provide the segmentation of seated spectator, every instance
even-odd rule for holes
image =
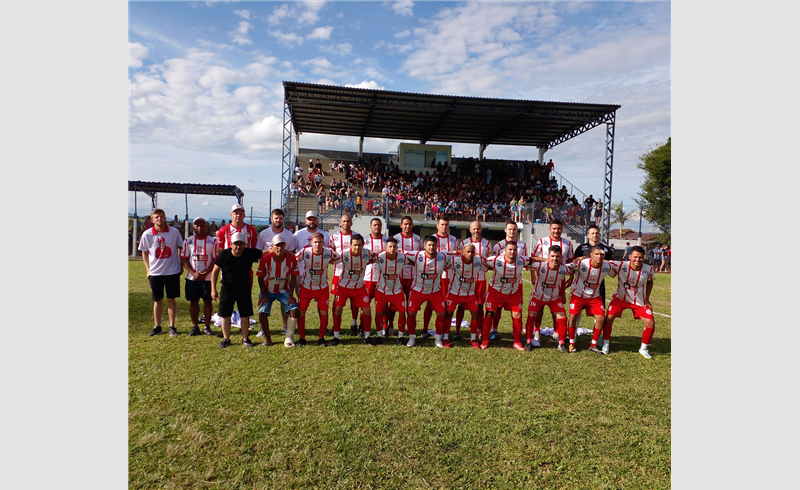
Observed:
[[[433,214],[432,207],[429,201],[425,203],[424,212],[424,219],[427,220],[432,220],[433,218]]]

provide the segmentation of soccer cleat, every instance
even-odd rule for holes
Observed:
[[[481,349],[484,350],[488,348],[489,346],[489,340],[487,339],[488,340],[483,340],[480,346]]]
[[[249,337],[242,339],[242,345],[248,347],[252,347],[255,345],[250,341]]]
[[[455,332],[451,337],[450,340],[460,340],[461,338],[461,336],[459,332]]]
[[[513,344],[513,348],[517,350],[524,351],[525,349],[525,347],[520,343],[522,342],[514,342]]]
[[[334,337],[329,344],[331,346],[337,346],[341,343],[339,338]]]
[[[419,338],[423,339],[428,338],[431,336],[427,330],[423,330],[419,335]]]
[[[151,332],[147,335],[152,336],[157,335],[162,333],[162,328],[159,326],[155,326]]]
[[[284,347],[288,348],[295,347],[295,344],[291,338],[286,338],[284,341]],[[262,345],[266,344],[266,342],[263,344]]]
[[[535,339],[532,339],[531,342],[530,342],[533,347],[540,347],[540,345],[541,345],[539,341]]]
[[[260,344],[263,347],[268,347],[273,345],[273,343],[269,341],[264,341],[264,342]],[[293,347],[293,344],[292,345]]]
[[[350,330],[350,334],[353,336],[357,336],[359,331],[357,326],[355,325],[351,325]]]
[[[652,357],[649,353],[647,348],[640,348],[638,352],[639,352],[639,354],[648,359],[651,359]]]
[[[394,327],[390,326],[386,329],[386,337],[392,337],[394,334]]]
[[[470,344],[473,348],[480,348],[480,345],[477,340],[472,340],[471,339]]]
[[[359,325],[358,327],[357,336],[359,339],[363,339],[365,338],[364,334],[364,330],[362,325]]]
[[[568,351],[570,354],[575,353],[579,352],[578,351],[575,344],[571,343],[569,345],[569,351]]]
[[[565,343],[559,343],[557,349],[562,352],[567,353],[568,351],[567,347],[563,344]]]
[[[305,338],[299,338],[296,344],[300,346],[306,346],[307,344],[307,342]]]
[[[602,353],[604,354],[608,354],[609,352],[609,350],[610,344],[606,343],[604,343],[602,349]]]
[[[443,342],[444,348],[452,348],[452,347],[451,343],[449,339],[444,339]]]
[[[198,326],[194,326],[190,332],[190,333],[186,334],[189,336],[195,336],[202,335]]]
[[[557,332],[554,331],[551,336],[553,339],[553,340],[557,341],[559,340],[559,336]]]
[[[408,340],[405,345],[407,346],[405,347],[414,347],[415,345],[415,339],[411,337],[409,337]]]
[[[373,345],[382,345],[384,340],[383,337],[371,337],[371,338],[373,341]]]
[[[533,346],[531,342],[527,342],[524,347],[525,351],[531,351],[533,350]]]
[[[372,337],[368,337],[368,338],[363,339],[364,343],[368,345],[374,346],[376,345],[375,340],[376,339]]]
[[[170,337],[174,337],[178,335],[177,329],[173,326],[169,327],[169,335]]]
[[[606,353],[604,352],[595,345],[591,345],[593,346],[590,346],[589,351],[594,353],[602,355]]]
[[[402,345],[406,345],[408,339],[407,338],[399,337],[397,339],[398,344]]]
[[[263,328],[261,328],[256,335],[258,338],[265,336]]]
[[[318,346],[323,347],[327,347],[328,345],[324,338],[320,338],[319,340],[318,338]]]
[[[203,333],[206,335],[210,336],[214,335],[214,333],[211,329],[210,326],[205,326],[204,329]]]
[[[220,344],[219,347],[220,348],[225,348],[230,346],[231,344],[230,340],[228,339],[223,339]]]
[[[497,331],[492,331],[490,334],[489,340],[499,340],[499,332]]]
[[[434,343],[435,347],[439,348],[443,348],[444,347],[441,339],[436,339]]]

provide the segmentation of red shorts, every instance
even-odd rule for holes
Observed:
[[[605,315],[603,300],[598,296],[594,298],[588,299],[581,298],[571,294],[569,306],[569,311],[570,315],[575,315],[586,309],[588,315],[596,316],[601,315],[599,316]]]
[[[478,310],[478,298],[476,294],[465,296],[456,295],[452,294],[448,294],[446,302],[446,308],[448,312],[453,312],[459,304],[463,305],[463,308],[469,311],[474,312]]]
[[[544,301],[538,300],[532,296],[529,303],[528,308],[528,315],[532,314],[537,313],[541,310],[546,306],[550,308],[551,313],[566,313],[563,299],[559,298],[555,300],[549,301]]]
[[[365,286],[367,289],[370,300],[374,299],[376,294],[377,283],[379,283],[376,281],[365,281]]]
[[[653,319],[652,309],[648,308],[644,306],[640,306],[625,302],[615,296],[610,303],[608,309],[608,316],[610,317],[620,315],[627,309],[631,309],[633,314],[634,319]]]
[[[419,311],[423,303],[427,302],[437,314],[445,314],[445,303],[443,298],[443,294],[441,290],[430,294],[424,294],[412,289],[408,303],[408,312],[415,312]]]
[[[477,304],[482,305],[486,302],[486,290],[487,286],[485,278],[484,280],[477,280],[476,285]]]
[[[376,314],[385,312],[387,305],[391,305],[392,311],[405,313],[406,304],[405,297],[401,294],[387,295],[379,291],[375,293]]]
[[[413,283],[413,277],[409,278],[402,278],[400,279],[404,295],[408,298],[410,294],[412,285]]]
[[[492,288],[488,292],[485,304],[486,311],[494,311],[499,308],[503,308],[515,312],[522,312],[522,303],[523,299],[522,294],[522,288],[520,287],[516,293],[508,295],[503,294]]]
[[[349,298],[351,301],[351,305],[360,308],[370,308],[370,300],[366,286],[356,289],[352,289],[343,287],[339,288],[334,298],[334,307],[343,307]]]
[[[302,286],[299,287],[299,307],[301,311],[306,311],[310,305],[312,300],[316,300],[320,310],[327,312],[329,308],[329,301],[330,295],[327,287],[322,289],[316,290],[309,289]]]
[[[332,278],[331,283],[331,294],[335,295],[337,290],[337,289],[341,276],[334,275]]]

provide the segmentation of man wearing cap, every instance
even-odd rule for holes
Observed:
[[[193,220],[194,235],[187,238],[180,256],[183,265],[187,272],[185,283],[185,299],[190,302],[190,315],[193,327],[188,336],[200,335],[199,324],[199,303],[202,298],[205,327],[203,332],[207,335],[213,335],[210,326],[212,311],[211,286],[211,273],[217,254],[217,238],[208,234],[209,227],[205,219],[198,217]]]
[[[323,236],[325,246],[330,242],[330,235],[326,232],[318,228],[319,216],[317,212],[311,210],[306,213],[305,218],[306,227],[299,230],[294,234],[295,252],[300,252],[306,246],[310,246],[311,244],[312,236],[316,233],[321,233]],[[304,270],[304,266],[300,264],[300,274],[302,275]]]
[[[161,322],[163,314],[163,298],[166,290],[168,307],[169,333],[172,338],[178,334],[175,327],[176,315],[176,303],[175,298],[180,295],[180,283],[181,265],[179,256],[183,244],[183,240],[179,231],[167,225],[165,213],[160,209],[154,209],[150,216],[155,225],[142,234],[139,245],[152,293],[155,326],[149,335],[152,336],[162,333]]]
[[[279,208],[274,208],[271,213],[271,226],[263,230],[258,236],[255,246],[255,248],[263,251],[268,249],[274,236],[279,235],[283,237],[285,241],[285,247],[287,252],[294,252],[296,249],[294,237],[293,233],[284,227],[284,222],[285,214],[283,210]],[[281,311],[283,321],[282,334],[286,333],[288,317],[282,309]],[[263,329],[258,332],[257,337],[265,336]]]
[[[298,274],[297,261],[294,255],[285,251],[286,245],[283,235],[276,235],[271,239],[272,249],[262,255],[257,271],[258,281],[260,291],[258,300],[259,310],[259,321],[261,325],[261,330],[266,338],[262,346],[268,346],[272,344],[269,329],[269,319],[272,303],[277,300],[282,306],[282,311],[290,316],[287,323],[287,331],[284,346],[289,347],[294,347],[293,336],[299,313],[297,302],[294,295]]]
[[[230,236],[231,247],[220,251],[216,259],[212,274],[211,289],[211,296],[213,300],[219,300],[218,314],[222,319],[222,329],[223,339],[219,347],[224,348],[230,346],[231,316],[235,305],[238,306],[241,322],[242,346],[254,347],[249,338],[249,322],[253,312],[251,289],[251,283],[252,265],[261,259],[262,252],[257,249],[246,247],[247,238],[244,233],[235,233]],[[222,282],[221,291],[219,294],[216,287],[222,271]]]
[[[233,204],[230,215],[231,219],[230,223],[221,227],[217,233],[217,243],[218,251],[231,248],[231,235],[234,233],[244,233],[247,248],[254,248],[258,237],[257,231],[254,226],[245,223],[245,212],[244,207],[240,204]]]

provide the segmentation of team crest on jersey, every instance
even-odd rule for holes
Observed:
[[[422,256],[419,256],[417,260],[421,263],[424,260]]]
[[[344,262],[349,262],[349,258],[345,256],[343,259]]]
[[[456,264],[456,269],[461,269],[461,265],[460,264]]]
[[[437,255],[436,261],[439,262],[444,260],[444,257],[441,255]]]
[[[586,266],[582,266],[581,269],[582,272],[586,272],[587,270]]]
[[[385,262],[383,258],[382,258],[378,261],[382,264]]]
[[[367,296],[366,295],[363,299],[363,301],[368,303],[369,301],[369,297]]]
[[[642,274],[643,276],[647,276],[648,274],[648,272],[647,271],[643,271]]]

